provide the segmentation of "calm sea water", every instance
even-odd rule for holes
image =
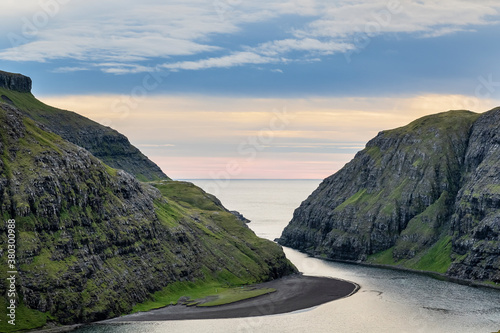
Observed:
[[[351,297],[294,313],[281,315],[234,319],[179,321],[139,323],[116,325],[91,325],[77,330],[78,333],[193,332],[304,332],[321,333],[325,332],[426,333],[430,332],[443,333],[485,333],[498,332],[500,328],[500,291],[469,287],[433,279],[415,274],[374,268],[330,262],[308,257],[300,252],[285,248],[286,255],[304,274],[340,278],[358,283],[361,287],[360,291]],[[237,210],[252,221],[249,225],[259,236],[272,240],[280,236],[282,230],[291,219],[294,209],[319,185],[320,181],[302,180],[298,181],[276,180],[234,180],[217,187],[214,181],[196,180],[193,183],[216,194],[228,209]]]

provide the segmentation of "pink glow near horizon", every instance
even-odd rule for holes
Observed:
[[[151,159],[157,163],[168,176],[174,179],[323,179],[329,176],[338,170],[353,157],[347,154],[343,158],[347,161],[300,161],[276,159],[257,158],[253,161],[248,162],[243,159],[235,159],[204,157],[178,157],[150,156]]]

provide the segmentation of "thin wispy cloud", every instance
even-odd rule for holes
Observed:
[[[438,28],[434,30],[426,32],[421,35],[422,38],[434,38],[443,36],[456,33],[463,32],[473,32],[476,30],[472,29],[468,29],[457,27],[444,27],[442,28]]]
[[[18,2],[7,0],[9,11],[0,12],[0,28],[7,33],[0,52],[0,59],[14,61],[48,62],[61,59],[86,62],[106,73],[119,74],[146,72],[155,70],[156,66],[173,70],[200,70],[210,68],[225,68],[258,64],[269,64],[316,59],[333,54],[348,52],[359,47],[356,36],[363,34],[371,37],[386,33],[413,34],[417,37],[433,38],[457,32],[470,30],[477,25],[497,24],[500,6],[497,1],[483,1],[479,2],[454,0],[390,1],[343,1],[329,2],[316,0],[274,1],[221,1],[217,2],[194,0],[164,2],[152,0],[140,2],[128,0],[88,1],[59,1],[57,8],[48,8],[38,1],[26,1],[20,6]],[[292,27],[277,28],[285,38],[277,39],[259,35],[260,43],[251,43],[242,38],[239,42],[220,44],[220,38],[252,34],[248,24],[276,21],[287,15],[295,15],[304,18]],[[69,72],[72,65],[58,70]],[[14,14],[21,18],[16,23],[12,18]],[[36,17],[46,17],[42,21]],[[144,62],[155,64],[146,66]]]
[[[161,67],[173,70],[197,70],[211,68],[227,68],[250,64],[260,64],[277,62],[281,59],[271,57],[267,57],[251,52],[237,52],[227,56],[204,59],[196,61],[185,61],[169,64],[162,65]]]
[[[117,74],[123,74],[138,73],[155,71],[153,67],[131,64],[126,64],[115,62],[109,63],[99,63],[94,66],[101,68],[102,71],[106,73]]]
[[[52,72],[57,73],[69,73],[73,72],[86,71],[91,69],[87,67],[59,67],[52,71]]]
[[[322,17],[306,25],[304,29],[298,29],[293,33],[298,37],[348,37],[357,33],[365,33],[372,35],[383,33],[417,33],[428,32],[438,27],[448,27],[452,33],[459,27],[464,27],[475,25],[496,24],[498,19],[493,18],[499,14],[500,4],[490,1],[483,1],[479,2],[455,0],[434,1],[430,0],[416,1],[383,1],[345,1],[340,5],[328,7]]]
[[[330,41],[321,41],[317,39],[307,38],[302,39],[290,39],[278,40],[262,44],[255,48],[255,51],[269,56],[276,56],[294,51],[299,51],[311,53],[317,53],[325,55],[332,54],[336,52],[343,52],[354,48],[353,44]]]

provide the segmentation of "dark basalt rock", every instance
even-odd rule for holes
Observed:
[[[0,71],[0,88],[3,88],[19,92],[26,93],[30,93],[32,88],[32,81],[29,77],[19,74],[10,73],[2,71]]]
[[[230,211],[230,213],[231,213],[237,218],[241,221],[245,223],[249,223],[252,222],[240,213],[241,212],[235,211]]]

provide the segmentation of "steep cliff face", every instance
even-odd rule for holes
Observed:
[[[8,73],[9,72],[0,71],[0,88],[4,88],[13,91],[24,93],[30,93],[32,86],[32,81],[30,78],[20,74]]]
[[[0,72],[0,102],[8,103],[15,106],[32,119],[46,126],[47,129],[68,141],[86,149],[95,156],[114,168],[121,169],[132,174],[142,181],[148,181],[164,179],[169,179],[158,166],[141,153],[136,147],[132,146],[125,136],[110,128],[101,125],[87,118],[81,116],[73,112],[57,109],[44,104],[36,99],[31,93],[31,78],[18,74]]]
[[[449,274],[457,277],[483,280],[500,281],[500,107],[481,116],[473,127],[468,148],[465,156],[464,171],[461,188],[456,199],[454,210],[454,214],[451,219],[453,235],[453,252],[460,256],[450,267]]]
[[[493,110],[480,116],[469,111],[453,111],[422,118],[404,127],[380,133],[340,171],[326,179],[295,212],[292,220],[281,236],[280,243],[317,255],[335,259],[375,262],[446,273],[454,277],[500,281],[499,257],[500,241],[498,231],[500,213],[499,209],[500,181],[496,167],[500,153],[495,132],[500,124],[498,117],[499,110]]]
[[[110,167],[81,147],[74,145],[27,116],[25,112],[8,103],[0,103],[0,214],[3,220],[16,219],[16,252],[18,323],[15,329],[39,327],[48,321],[66,324],[99,320],[130,312],[135,305],[150,300],[153,293],[174,283],[181,289],[183,284],[207,282],[234,285],[274,279],[297,271],[276,244],[259,238],[241,221],[225,209],[218,200],[190,183],[163,180],[152,183],[140,183],[130,174]],[[0,226],[0,279],[6,282],[7,270],[7,225],[3,222]],[[7,286],[3,282],[0,286],[0,314],[5,318]],[[2,319],[0,330],[11,329]]]

